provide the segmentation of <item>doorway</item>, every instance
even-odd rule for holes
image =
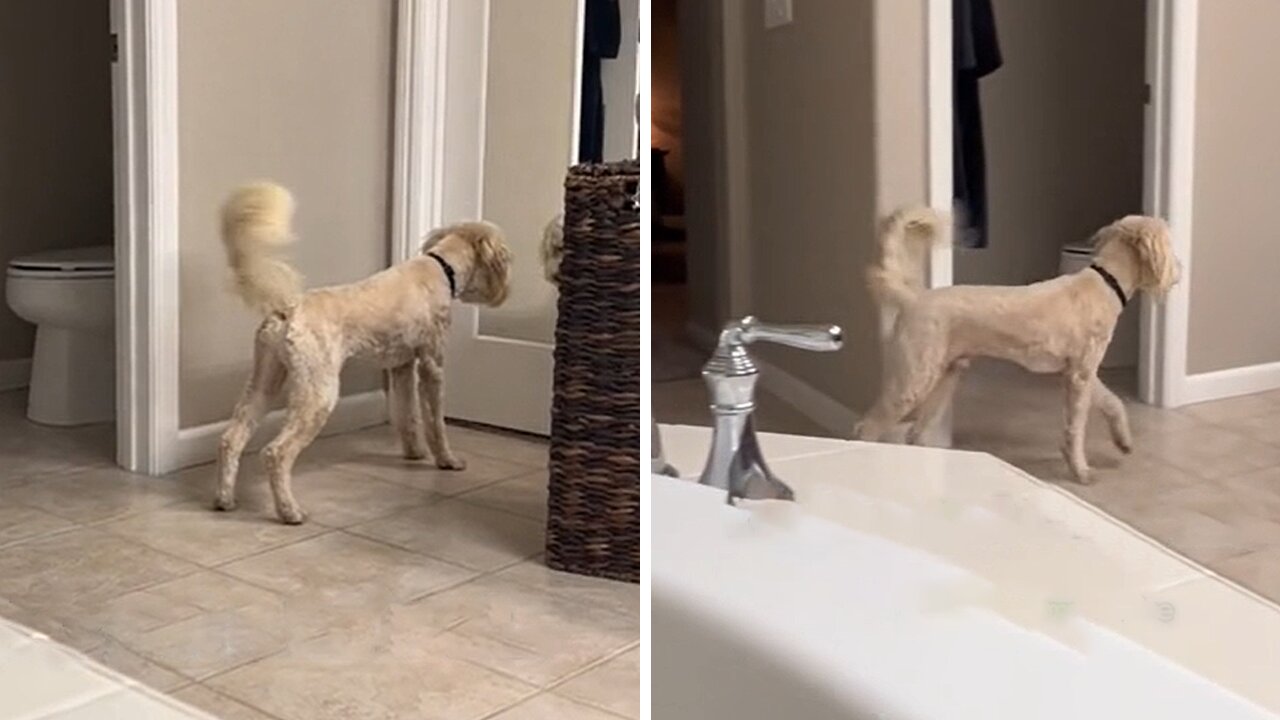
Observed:
[[[5,2],[0,10],[0,144],[5,158],[0,173],[0,256],[6,264],[0,306],[0,448],[19,465],[58,466],[58,453],[93,463],[111,462],[113,450],[113,405],[112,266],[114,184],[110,8],[106,0],[87,3],[63,0],[36,2]]]
[[[989,0],[995,33],[985,32],[977,9],[986,2],[962,3],[953,20],[957,42],[971,43],[976,65],[986,61],[981,78],[957,74],[953,102],[957,141],[953,173],[960,230],[955,237],[954,284],[1023,285],[1082,270],[1091,263],[1090,237],[1098,228],[1124,215],[1143,213],[1146,0],[1083,0],[1066,4],[1052,0]],[[1140,305],[1134,302],[1121,316],[1102,367],[1103,380],[1132,396],[1137,395]],[[967,382],[985,387],[993,397],[1011,381],[1007,370],[979,363]],[[965,126],[980,122],[985,171],[965,149],[977,132]]]
[[[1183,279],[1160,304],[1147,297],[1136,303],[1137,355],[1133,370],[1107,370],[1129,384],[1142,403],[1173,408],[1187,401],[1186,345],[1189,293],[1191,212],[1197,4],[1160,0],[1125,3],[1124,35],[1133,46],[1127,49],[1124,70],[1102,69],[1090,59],[1077,62],[1095,74],[1115,72],[1117,77],[1095,77],[1102,87],[1115,87],[1122,79],[1132,105],[1137,78],[1141,76],[1142,132],[1134,141],[1134,111],[1125,114],[1124,153],[1128,160],[1124,183],[1098,201],[1092,226],[1077,230],[1076,242],[1087,239],[1093,230],[1116,217],[1103,217],[1102,212],[1127,212],[1118,203],[1121,194],[1133,201],[1133,153],[1141,145],[1141,213],[1163,217],[1170,225],[1174,250],[1183,265]],[[953,0],[928,0],[928,36],[929,202],[935,207],[950,207],[953,197],[954,96],[953,51]],[[1080,13],[1060,28],[1044,22],[1034,42],[1052,47],[1062,56],[1072,56],[1071,33],[1092,33],[1090,47],[1097,45],[1097,34],[1113,22],[1111,16],[1097,16],[1097,8],[1065,8],[1055,2],[1057,11]],[[929,281],[934,287],[952,284],[953,273],[964,273],[967,280],[995,270],[977,267],[985,250],[958,250],[949,246],[937,248],[931,259]],[[1082,92],[1088,100],[1089,84],[1077,82],[1076,95],[1044,93],[1051,101],[1042,112],[1061,112],[1072,118],[1069,100],[1079,103]],[[1051,272],[1053,245],[1046,244],[1021,272],[1034,265],[1038,274]],[[1110,139],[1081,134],[1090,154],[1102,154],[1095,148],[1111,148]],[[999,27],[1003,4],[1022,5],[992,0],[996,22]],[[1026,38],[1009,37],[1015,49],[1026,44]],[[1014,130],[1023,134],[1032,123],[1021,123]],[[1099,3],[1109,13],[1114,3]],[[1038,148],[1042,156],[1054,148]],[[1058,267],[1063,266],[1060,245]],[[1068,188],[1048,187],[1063,193]],[[1014,12],[1031,12],[1021,6]],[[993,137],[988,127],[983,136]]]

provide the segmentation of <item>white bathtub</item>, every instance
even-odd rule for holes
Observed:
[[[1254,719],[1280,717],[1280,608],[1191,563],[1064,492],[984,454],[769,435],[760,436],[770,466],[797,492],[798,502],[745,502],[727,507],[723,494],[682,479],[652,478],[652,706],[654,720],[729,719],[1055,720],[1062,718]],[[710,437],[706,428],[663,427],[669,462],[691,478],[700,472]]]

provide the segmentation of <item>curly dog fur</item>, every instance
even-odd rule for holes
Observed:
[[[561,212],[547,224],[544,228],[540,251],[545,281],[558,287],[560,280],[560,265],[563,257],[564,247],[564,216]]]
[[[867,273],[872,296],[882,307],[898,313],[885,349],[885,376],[880,399],[854,429],[855,439],[879,440],[898,422],[911,419],[907,440],[914,445],[947,407],[963,370],[972,357],[992,357],[1014,362],[1033,372],[1062,374],[1066,384],[1066,427],[1061,450],[1075,480],[1086,484],[1090,479],[1084,448],[1084,432],[1090,401],[1097,402],[1109,425],[1114,443],[1125,453],[1131,451],[1132,439],[1124,403],[1098,380],[1097,371],[1124,305],[1100,273],[1091,269],[1020,287],[958,286],[924,290],[918,273],[921,250],[944,239],[945,217],[927,208],[901,210],[884,220],[880,231],[881,259]],[[1162,298],[1178,280],[1179,266],[1171,250],[1167,225],[1155,217],[1127,216],[1101,229],[1094,237],[1095,264],[1112,274],[1128,299],[1141,290]]]
[[[263,455],[279,519],[288,524],[302,523],[306,516],[291,490],[291,471],[299,453],[317,437],[339,398],[339,372],[350,357],[368,360],[388,370],[391,416],[407,458],[424,458],[429,450],[439,468],[462,470],[466,465],[448,448],[443,417],[443,356],[453,297],[445,270],[427,251],[444,259],[455,271],[458,300],[495,306],[505,301],[509,291],[511,254],[498,227],[484,222],[459,223],[433,231],[425,241],[421,255],[355,283],[303,292],[300,275],[276,254],[294,240],[291,223],[295,203],[287,190],[268,181],[243,186],[232,194],[222,209],[222,235],[238,295],[265,318],[256,333],[252,373],[220,443],[216,508],[233,510],[239,459],[270,399],[283,389],[287,396],[286,417],[281,433],[264,448]]]

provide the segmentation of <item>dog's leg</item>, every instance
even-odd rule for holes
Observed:
[[[900,388],[886,388],[877,403],[854,427],[853,436],[855,440],[874,442],[878,441],[913,410],[923,392],[923,388],[913,393]]]
[[[286,375],[285,368],[269,347],[260,341],[255,344],[254,369],[233,412],[230,424],[221,439],[219,449],[219,481],[215,506],[217,510],[230,511],[236,507],[235,489],[241,455],[245,446],[253,434],[270,398],[278,393]]]
[[[435,352],[427,352],[420,356],[418,365],[419,377],[419,386],[425,420],[426,440],[438,468],[457,470],[463,470],[467,467],[464,460],[455,456],[448,445],[444,416],[444,377],[442,356]]]
[[[923,436],[934,424],[949,406],[964,369],[968,367],[968,362],[963,359],[952,364],[916,410],[916,416],[907,433],[906,442],[911,445],[920,445]]]
[[[280,433],[263,451],[269,479],[279,517],[285,524],[301,524],[307,518],[301,507],[296,501],[291,491],[291,477],[293,466],[300,452],[313,441],[320,432],[336,404],[339,394],[338,367],[325,371],[312,371],[306,375],[312,384],[305,385],[295,379],[291,386],[285,424]]]
[[[878,441],[896,425],[918,408],[927,396],[938,384],[945,371],[940,358],[937,364],[917,358],[900,362],[895,369],[887,369],[890,374],[879,399],[875,405],[854,428],[854,440]]]
[[[1061,450],[1074,479],[1081,484],[1091,483],[1090,473],[1085,452],[1085,429],[1090,405],[1091,387],[1096,376],[1091,372],[1080,369],[1069,369],[1066,374],[1066,424],[1063,443]]]
[[[390,386],[392,410],[391,415],[392,424],[400,437],[404,455],[408,459],[421,459],[427,457],[427,448],[424,444],[422,411],[415,376],[415,365],[412,361],[390,370]]]
[[[1100,379],[1095,378],[1092,386],[1093,400],[1099,407],[1108,423],[1113,443],[1125,454],[1132,452],[1133,446],[1132,436],[1125,406],[1122,400],[1112,391],[1103,384]]]

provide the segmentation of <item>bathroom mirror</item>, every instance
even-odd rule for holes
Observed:
[[[544,227],[562,211],[565,175],[569,166],[581,162],[614,161],[638,156],[637,76],[639,0],[541,0],[534,12],[527,0],[489,0],[487,53],[484,98],[484,148],[480,206],[482,216],[503,227],[517,260],[513,268],[511,296],[502,307],[480,310],[479,334],[513,341],[551,345],[554,337],[557,291],[543,278],[539,247]]]
[[[583,0],[583,20],[580,35],[581,60],[578,162],[612,161],[638,157],[639,137],[638,52],[640,38],[638,28],[638,0]]]

